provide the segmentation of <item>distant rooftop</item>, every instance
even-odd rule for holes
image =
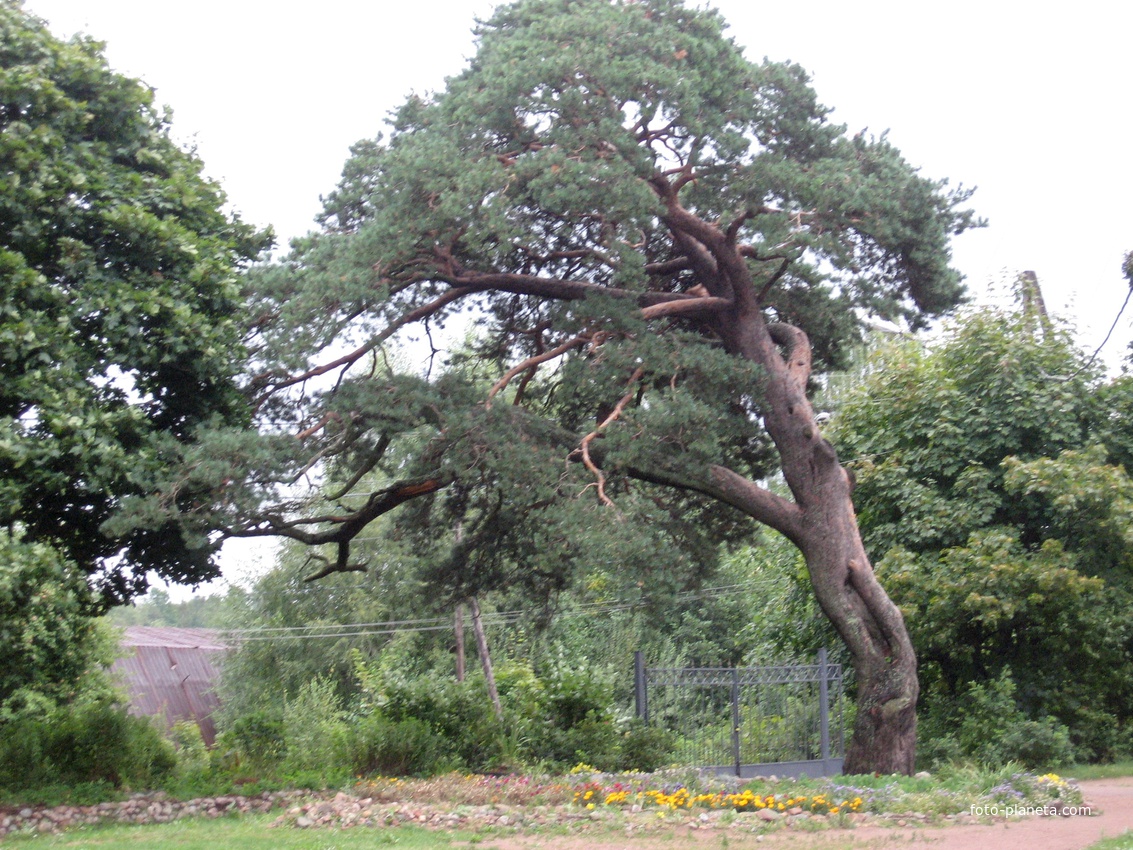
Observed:
[[[163,627],[127,627],[121,642],[123,649],[134,649],[113,663],[111,670],[120,675],[128,693],[131,714],[163,717],[168,727],[181,720],[196,721],[206,745],[214,744],[216,731],[212,714],[220,705],[214,689],[219,679],[220,654],[229,649],[216,630]]]
[[[221,639],[221,633],[214,629],[194,628],[160,627],[132,626],[126,628],[121,644],[124,648],[134,646],[184,648],[193,648],[205,650],[225,650],[229,646]]]

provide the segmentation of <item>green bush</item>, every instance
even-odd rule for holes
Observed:
[[[620,770],[652,772],[671,763],[675,741],[672,733],[662,728],[648,726],[636,719],[623,731],[621,741]]]
[[[233,763],[219,766],[226,767],[243,766],[254,771],[274,767],[282,761],[286,752],[282,711],[259,710],[236,718],[220,734],[213,752],[215,758]]]
[[[1114,714],[1103,709],[1081,706],[1072,712],[1072,716],[1065,718],[1070,731],[1070,737],[1078,758],[1089,763],[1110,763],[1122,754],[1123,745],[1119,720]]]
[[[183,775],[207,772],[210,766],[210,754],[197,723],[191,720],[179,720],[173,724],[168,736],[175,749],[177,758],[177,773]]]
[[[396,721],[415,719],[425,724],[445,740],[452,756],[470,770],[483,770],[495,766],[503,756],[503,728],[495,716],[482,678],[471,676],[463,683],[438,675],[427,675],[411,679],[389,679],[382,689],[382,713]]]
[[[921,759],[934,766],[951,761],[971,760],[992,768],[1014,762],[1030,768],[1048,768],[1073,762],[1075,753],[1068,728],[1051,717],[1029,718],[1018,706],[1014,698],[1015,686],[1008,668],[998,678],[984,684],[972,683],[961,697],[943,710],[929,711],[922,726]]]
[[[411,717],[396,721],[379,712],[360,719],[352,731],[352,766],[354,775],[419,776],[444,772],[455,767],[449,744],[431,727],[422,720]]]
[[[618,729],[610,718],[593,711],[567,728],[550,726],[543,737],[533,742],[533,754],[538,761],[547,762],[560,769],[582,763],[590,765],[602,771],[614,771],[620,769],[621,761],[620,734]]]
[[[283,715],[283,728],[286,747],[285,767],[289,772],[302,771],[324,771],[328,777],[334,773],[345,772],[349,763],[349,732],[335,684],[328,679],[317,679],[303,686],[295,698],[286,702]]]
[[[55,709],[47,714],[14,718],[0,724],[0,786],[10,789],[29,788],[59,784],[91,783],[144,788],[154,787],[170,774],[176,766],[176,755],[173,747],[147,718],[132,717],[120,706],[103,702],[95,702]]]
[[[568,664],[561,661],[550,669],[547,675],[543,678],[549,715],[547,719],[554,728],[568,730],[610,710],[614,701],[614,688],[609,676],[594,668],[578,661]]]

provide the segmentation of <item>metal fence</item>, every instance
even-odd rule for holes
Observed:
[[[742,777],[771,774],[820,776],[840,773],[844,751],[843,674],[841,665],[828,663],[826,649],[818,651],[816,664],[736,668],[656,668],[646,666],[642,652],[635,653],[635,701],[637,714],[645,723],[671,730],[675,740],[675,758],[680,762]]]

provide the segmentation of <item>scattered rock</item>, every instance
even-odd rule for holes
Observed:
[[[136,823],[166,823],[182,817],[195,816],[218,817],[233,810],[266,812],[309,796],[309,791],[267,792],[254,799],[228,796],[180,802],[171,800],[163,793],[137,794],[124,801],[99,803],[91,806],[63,806],[52,808],[37,808],[25,807],[0,819],[0,836],[22,831],[33,831],[41,833],[56,833],[79,825],[93,825],[102,822]]]

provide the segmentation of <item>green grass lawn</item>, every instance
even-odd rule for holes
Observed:
[[[1126,831],[1123,835],[1111,838],[1104,839],[1090,846],[1087,850],[1133,850],[1133,832]]]
[[[407,826],[385,828],[331,829],[298,830],[292,827],[268,828],[278,815],[230,817],[211,820],[192,818],[165,824],[137,825],[111,825],[79,828],[60,835],[9,836],[3,839],[4,846],[35,848],[70,848],[74,850],[102,850],[106,848],[137,848],[147,850],[278,850],[352,850],[366,848],[396,847],[400,850],[413,850],[474,844],[484,850],[491,850],[491,841],[473,832],[442,832]]]
[[[1072,765],[1057,770],[1061,775],[1071,777],[1075,779],[1100,779],[1133,776],[1133,759],[1126,759],[1108,764],[1080,765]]]

